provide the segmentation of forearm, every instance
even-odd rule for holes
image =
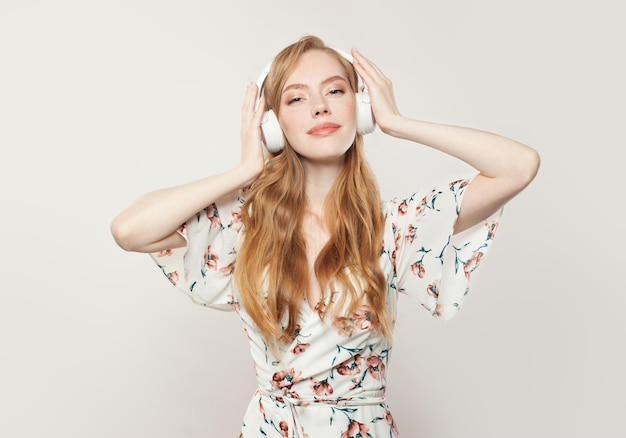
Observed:
[[[115,240],[119,246],[127,250],[144,252],[148,250],[158,249],[159,242],[172,242],[171,237],[185,220],[223,196],[236,191],[250,184],[255,179],[241,165],[229,171],[177,186],[165,188],[153,191],[140,196],[114,218],[111,224],[111,231]]]
[[[385,127],[384,132],[390,135],[415,142],[438,150],[461,160],[478,170],[482,175],[492,178],[499,178],[529,180],[536,174],[538,157],[534,150],[518,142],[493,133],[470,128],[461,127],[414,120],[401,116],[395,116],[392,120],[388,121]]]

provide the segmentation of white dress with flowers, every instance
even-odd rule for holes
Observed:
[[[385,400],[386,376],[392,344],[371,327],[366,305],[361,306],[354,315],[320,317],[318,305],[313,310],[307,301],[303,301],[293,342],[282,347],[278,358],[272,354],[240,301],[232,276],[243,231],[240,214],[245,194],[241,192],[216,202],[188,220],[179,231],[187,240],[187,247],[155,253],[151,255],[171,282],[195,302],[204,306],[237,312],[248,339],[258,381],[258,388],[249,404],[241,429],[242,437],[296,438],[377,438],[398,437],[398,431]],[[498,225],[497,216],[462,233],[452,236],[467,180],[459,180],[444,186],[417,193],[405,199],[396,198],[382,205],[386,221],[380,263],[388,283],[387,304],[395,319],[399,294],[417,299],[435,318],[448,319],[455,315],[467,293],[470,274],[480,263],[493,238]]]

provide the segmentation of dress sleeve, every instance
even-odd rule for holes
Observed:
[[[391,287],[417,300],[434,316],[443,320],[448,320],[456,314],[468,292],[470,276],[482,261],[493,239],[498,226],[502,209],[487,220],[453,236],[454,227],[459,213],[464,192],[470,182],[466,180],[458,180],[444,186],[414,194],[406,199],[394,199],[387,204],[385,209],[386,225],[383,256],[386,256],[392,270],[392,278]]]
[[[239,191],[217,201],[191,217],[177,231],[187,242],[186,247],[157,252],[149,254],[173,285],[192,299],[197,304],[222,310],[233,310],[236,303],[233,285],[233,273],[240,237],[242,233],[241,209],[244,202],[243,191]]]

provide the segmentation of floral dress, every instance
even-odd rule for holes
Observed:
[[[305,299],[300,307],[299,322],[290,345],[282,345],[276,356],[272,353],[238,297],[232,276],[243,231],[240,214],[245,195],[243,191],[217,201],[192,217],[178,231],[187,241],[187,247],[151,254],[170,282],[201,306],[233,311],[241,318],[250,347],[258,384],[244,417],[241,433],[244,438],[268,437],[273,438],[393,438],[398,436],[398,430],[385,399],[386,380],[392,343],[371,326],[367,304],[361,305],[353,315],[336,316],[324,315],[325,300],[312,307]],[[452,235],[467,180],[459,180],[444,186],[416,193],[407,198],[397,198],[383,204],[385,220],[384,242],[379,261],[387,280],[387,305],[395,320],[399,295],[406,295],[415,299],[435,317],[446,320],[455,315],[467,293],[470,275],[482,260],[497,230],[499,214],[459,234]]]

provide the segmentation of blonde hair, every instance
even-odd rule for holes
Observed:
[[[298,155],[287,141],[282,151],[270,155],[263,172],[250,188],[242,213],[245,235],[239,252],[235,276],[245,308],[270,345],[291,341],[295,335],[298,317],[309,283],[306,244],[302,226],[306,203],[304,170]],[[391,337],[391,323],[386,303],[387,283],[379,263],[382,246],[384,220],[382,215],[379,188],[375,178],[364,157],[362,136],[357,133],[354,142],[345,155],[345,165],[330,190],[325,202],[324,222],[330,235],[329,240],[321,250],[315,262],[314,270],[323,294],[332,286],[334,293],[326,308],[318,313],[323,319],[324,313],[332,315],[340,311],[350,318],[366,296],[371,324],[386,337]],[[279,115],[281,92],[285,83],[302,54],[310,50],[320,50],[335,56],[346,70],[352,89],[356,91],[358,82],[356,73],[350,62],[328,47],[318,37],[306,36],[278,53],[263,86],[268,109],[272,108]]]

